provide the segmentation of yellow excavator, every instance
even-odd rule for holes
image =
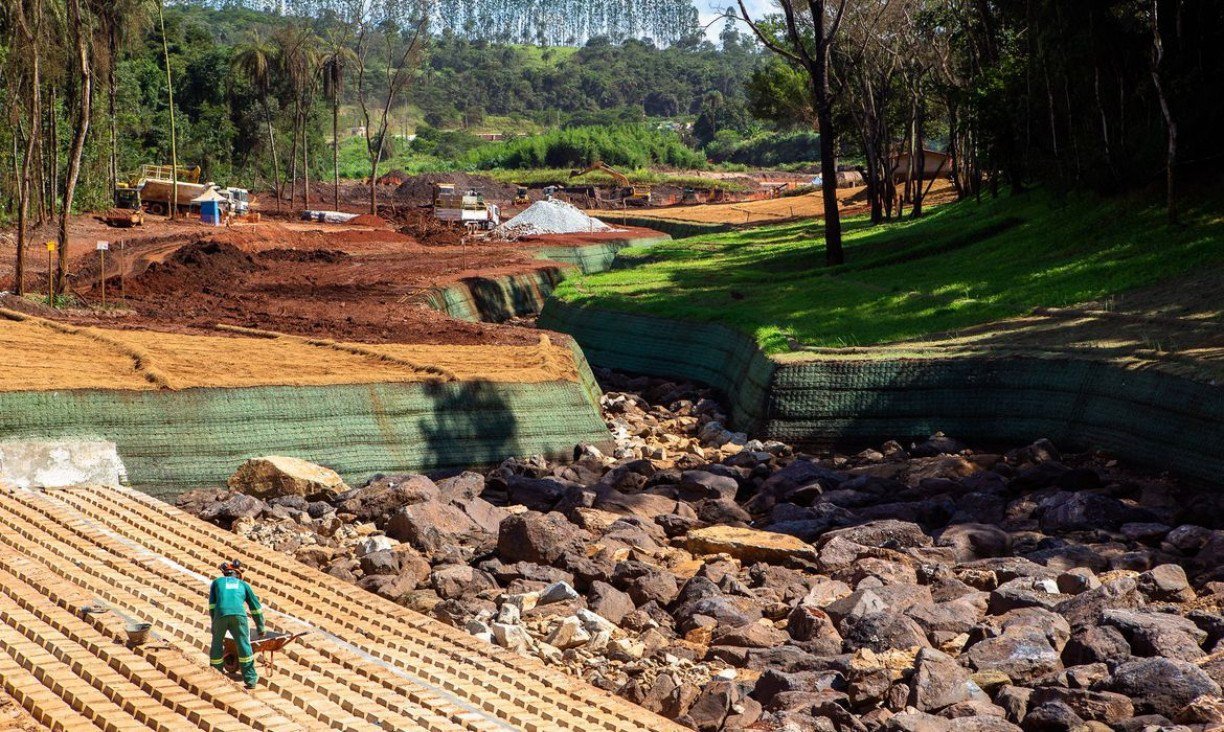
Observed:
[[[631,184],[627,176],[601,161],[597,161],[582,171],[575,170],[571,171],[570,178],[576,178],[594,172],[602,172],[612,177],[617,185],[614,198],[626,206],[649,206],[652,202],[652,192],[650,186],[636,186]]]

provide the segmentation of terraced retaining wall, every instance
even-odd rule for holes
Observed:
[[[116,443],[132,484],[153,495],[168,496],[196,487],[221,485],[243,460],[259,455],[278,454],[300,457],[330,466],[351,482],[360,483],[379,472],[415,472],[492,465],[510,456],[536,454],[566,457],[577,442],[603,444],[610,440],[591,392],[594,382],[583,360],[584,381],[525,384],[476,382],[384,384],[316,387],[271,387],[169,391],[69,391],[0,393],[0,434],[7,439],[100,439]]]
[[[925,358],[891,358],[886,355],[856,358],[792,354],[776,358],[764,356],[751,337],[725,327],[580,307],[551,299],[540,316],[539,326],[573,335],[594,365],[708,383],[728,394],[736,428],[797,444],[865,443],[943,431],[976,444],[1013,443],[1047,437],[1062,445],[1103,448],[1134,462],[1219,486],[1224,472],[1224,390],[1221,386],[1155,370],[1134,370],[1104,360],[1048,355],[960,355]]]
[[[544,247],[536,252],[537,259],[560,262],[562,267],[542,267],[535,271],[523,274],[467,278],[430,292],[426,301],[429,306],[456,318],[469,321],[503,322],[512,318],[537,315],[549,296],[569,271],[579,271],[584,274],[602,272],[611,268],[619,250],[632,246],[642,246],[670,239],[666,234],[655,237],[637,237],[576,247]]]

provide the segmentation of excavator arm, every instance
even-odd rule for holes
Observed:
[[[630,182],[628,177],[601,161],[597,161],[582,171],[571,171],[570,178],[576,178],[595,171],[603,172],[611,176],[615,180],[617,184],[623,187],[630,187]]]

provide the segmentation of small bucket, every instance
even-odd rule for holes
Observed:
[[[150,623],[128,623],[125,628],[130,644],[134,646],[138,646],[144,644],[148,639],[152,626]]]

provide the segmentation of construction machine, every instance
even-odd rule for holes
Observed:
[[[139,189],[129,187],[125,184],[120,184],[114,192],[114,208],[98,217],[109,226],[120,228],[143,226],[144,220],[141,197]]]
[[[461,194],[457,192],[455,184],[442,183],[434,185],[433,208],[434,217],[441,221],[460,224],[470,229],[491,230],[500,224],[500,210],[498,206],[486,202],[482,194],[473,189]]]
[[[649,206],[652,202],[652,189],[648,186],[636,186],[632,184],[627,176],[601,161],[597,161],[582,171],[575,170],[570,173],[571,180],[593,172],[602,172],[612,177],[616,184],[613,199],[625,206]]]
[[[518,186],[516,189],[516,194],[512,205],[519,206],[526,206],[530,205],[531,201],[529,197],[529,192],[527,187],[523,186]]]

